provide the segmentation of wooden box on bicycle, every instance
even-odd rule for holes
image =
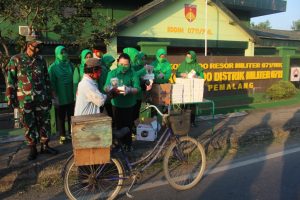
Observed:
[[[104,114],[94,114],[92,115],[73,116],[71,122],[72,142],[75,165],[79,166],[101,164],[110,162],[110,149],[112,142],[112,118]]]

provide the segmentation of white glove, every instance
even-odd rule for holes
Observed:
[[[151,65],[146,64],[144,67],[145,68],[147,73],[150,74],[153,72],[153,68],[155,68]]]
[[[124,96],[132,92],[132,88],[130,87],[125,86],[124,92]]]

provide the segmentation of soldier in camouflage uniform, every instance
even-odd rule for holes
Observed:
[[[51,131],[50,122],[51,95],[50,82],[46,63],[42,56],[38,56],[39,46],[42,43],[33,35],[31,35],[26,37],[27,44],[25,53],[18,54],[12,57],[7,67],[8,72],[7,89],[8,104],[14,108],[18,108],[20,113],[20,120],[25,129],[25,138],[30,148],[30,152],[27,160],[34,160],[37,156],[37,152],[36,145],[41,141],[41,153],[46,153],[55,154],[58,152],[48,146],[50,131]]]

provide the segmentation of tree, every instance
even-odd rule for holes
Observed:
[[[300,31],[300,19],[292,22],[292,26],[291,29],[296,31]]]
[[[107,43],[115,34],[115,23],[111,18],[100,12],[94,11],[93,7],[100,7],[100,4],[95,4],[93,0],[23,0],[1,0],[0,5],[0,67],[6,79],[5,67],[9,61],[10,53],[8,45],[10,41],[14,41],[19,51],[20,51],[25,42],[24,37],[20,37],[16,31],[18,25],[28,25],[30,32],[35,31],[42,34],[49,33],[54,33],[59,35],[62,41],[75,43],[81,46],[90,46],[96,41],[101,40]],[[86,31],[87,26],[92,28]]]
[[[260,30],[267,30],[272,28],[269,20],[264,21],[266,22],[261,22],[257,24],[251,23],[251,28],[257,29]]]

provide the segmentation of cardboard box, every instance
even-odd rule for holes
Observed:
[[[71,127],[72,137],[72,141],[75,164],[78,166],[84,165],[88,165],[101,164],[110,162],[110,147],[112,143],[112,119],[108,116],[104,114],[96,114],[92,115],[73,116],[71,121],[72,123]]]
[[[190,103],[199,102],[203,102],[204,84],[204,79],[195,78],[191,79],[183,78],[177,78],[176,80],[176,84],[179,83],[184,85],[183,98],[183,103]]]
[[[172,85],[170,84],[153,84],[151,91],[150,90],[151,95],[152,103],[156,105],[170,105],[171,101],[171,91]]]
[[[178,83],[172,85],[171,99],[171,102],[174,104],[178,103],[179,104],[183,103],[183,91],[184,85],[182,84],[176,84]]]
[[[158,131],[161,129],[160,125],[156,119],[151,118],[147,118],[137,126],[137,140],[142,141],[152,141],[156,140]]]

